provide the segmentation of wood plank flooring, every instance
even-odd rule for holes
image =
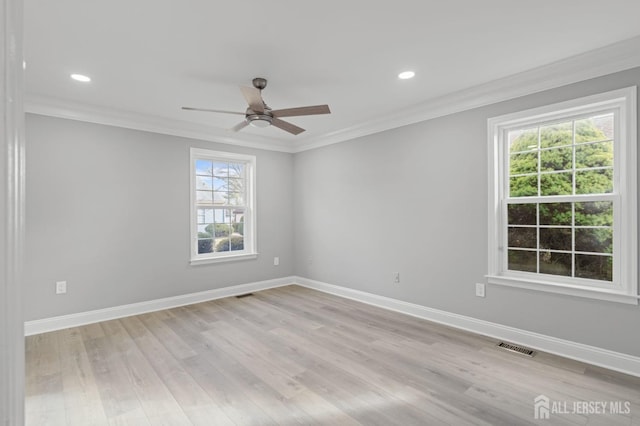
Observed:
[[[542,353],[530,358],[497,349],[490,339],[294,285],[261,292],[245,298],[230,298],[27,337],[27,425],[378,425],[617,425],[640,426],[640,379]],[[574,402],[621,401],[623,413],[573,413]],[[534,398],[542,394],[568,413],[552,412],[549,420],[534,420]]]

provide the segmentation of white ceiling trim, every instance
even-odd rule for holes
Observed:
[[[439,97],[413,107],[397,111],[393,115],[383,117],[342,130],[310,139],[297,146],[294,152],[300,152],[325,146],[403,126],[512,99],[640,66],[640,36],[627,40],[510,76]]]
[[[229,131],[210,126],[141,114],[127,111],[84,105],[79,103],[67,102],[52,98],[32,96],[28,95],[25,98],[25,111],[29,113],[113,126],[201,140],[253,148],[292,153],[293,149],[290,142],[277,140],[254,135],[245,134],[241,137],[237,137]]]
[[[49,98],[30,96],[25,96],[25,111],[32,113],[171,135],[247,147],[292,153],[313,149],[435,118],[503,101],[640,66],[640,36],[494,81],[437,98],[407,109],[344,129],[310,138],[286,141],[246,134],[233,135],[218,128],[187,122],[156,117],[124,111],[84,105]]]

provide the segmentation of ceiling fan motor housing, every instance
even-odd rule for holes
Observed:
[[[261,78],[257,77],[252,80],[252,83],[254,87],[260,90],[263,90],[267,85],[267,81],[265,78]]]
[[[249,123],[251,125],[255,127],[267,127],[272,124],[273,116],[270,110],[265,109],[263,113],[257,113],[252,110],[249,107],[246,112],[246,119]]]

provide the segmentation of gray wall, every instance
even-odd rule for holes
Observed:
[[[633,85],[640,85],[640,68],[541,93],[431,120],[338,144],[297,154],[294,161],[295,272],[299,276],[347,287],[560,338],[640,356],[640,341],[637,337],[640,320],[640,307],[499,286],[488,286],[486,299],[475,297],[474,283],[484,281],[487,268],[487,118],[498,115]],[[393,284],[393,272],[400,272],[401,284]]]
[[[25,321],[127,304],[292,275],[293,271],[292,188],[293,158],[291,154],[257,150],[126,129],[28,114],[26,123],[27,139],[27,223],[25,295]],[[258,259],[196,266],[189,266],[189,150],[191,146],[257,155],[257,190]],[[55,295],[55,281],[68,281],[68,294]],[[280,266],[273,266],[273,256],[280,256]]]

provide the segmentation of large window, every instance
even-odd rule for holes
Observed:
[[[191,148],[191,263],[205,263],[224,260],[233,260],[256,256],[255,233],[255,208],[254,195],[255,157],[201,149]]]
[[[489,282],[630,303],[637,303],[636,116],[636,91],[634,87],[531,110],[489,119],[490,167],[490,229]]]

